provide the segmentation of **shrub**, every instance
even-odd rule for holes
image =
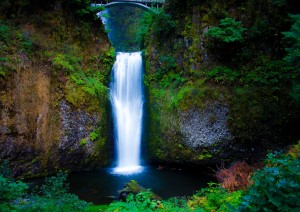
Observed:
[[[300,156],[300,139],[297,144],[291,147],[289,151],[288,150],[288,155],[292,157],[294,159],[299,158]]]
[[[106,210],[109,211],[138,211],[153,211],[158,208],[161,202],[154,199],[153,198],[153,193],[149,191],[144,191],[135,195],[131,194],[129,194],[126,200],[126,202],[115,202],[110,204],[108,209]]]
[[[200,190],[197,194],[193,196],[191,200],[188,201],[188,206],[193,210],[199,208],[204,210],[202,211],[233,211],[238,207],[241,202],[241,199],[243,192],[240,190],[230,193],[229,193],[223,188],[218,184],[212,183],[210,183],[208,187]]]
[[[176,24],[171,15],[163,11],[160,11],[160,12],[155,15],[154,15],[153,19],[152,28],[153,33],[155,34],[157,38],[161,39],[161,37],[164,37],[168,35],[175,30]]]
[[[56,176],[49,177],[45,179],[45,183],[42,186],[40,190],[40,191],[43,195],[44,196],[48,198],[59,198],[64,195],[68,191],[69,185],[66,183],[65,182],[67,178],[67,174],[64,173],[60,171],[61,172],[58,172]]]
[[[300,162],[299,157],[295,159],[288,155],[284,155],[277,153],[269,153],[266,162],[266,166],[262,169],[258,171],[254,174],[252,179],[254,183],[250,187],[245,196],[242,203],[241,210],[250,211],[295,211],[299,210],[300,206],[299,198],[300,194],[300,168],[299,166]]]
[[[29,196],[21,202],[20,201],[16,207],[17,209],[23,211],[50,211],[84,211],[91,205],[84,201],[79,199],[76,195],[68,193],[69,185],[65,182],[67,178],[67,174],[60,171],[56,176],[49,177],[45,179],[45,183],[39,190],[39,195],[35,193]]]
[[[221,169],[216,173],[216,177],[221,184],[223,188],[224,188],[228,191],[246,190],[251,184],[250,177],[254,170],[254,168],[250,166],[245,162],[236,162],[228,168],[226,170],[225,168]]]
[[[13,181],[12,179],[8,179],[4,177],[2,176],[4,175],[0,175],[0,202],[5,202],[9,201],[14,200],[23,196],[28,188],[28,186],[24,183],[20,181]]]
[[[240,73],[229,68],[220,66],[217,66],[214,68],[206,74],[208,78],[214,79],[217,82],[226,83],[230,82],[229,83],[233,82],[239,78],[240,77]]]
[[[210,38],[213,38],[226,43],[237,42],[242,42],[243,40],[243,33],[246,29],[242,27],[241,22],[235,21],[234,19],[230,18],[227,18],[220,20],[220,27],[214,27],[208,30],[209,31],[205,34]]]

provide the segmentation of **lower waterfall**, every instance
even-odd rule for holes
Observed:
[[[129,174],[138,172],[142,169],[141,165],[140,152],[142,128],[143,106],[143,89],[142,85],[143,67],[141,52],[126,53],[120,52],[116,56],[116,61],[113,67],[113,75],[110,92],[112,106],[114,115],[115,135],[117,150],[117,166],[114,170],[115,173],[124,174]]]

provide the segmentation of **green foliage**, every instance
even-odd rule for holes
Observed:
[[[146,84],[151,85],[149,84],[156,83],[157,83],[159,87],[166,88],[168,88],[175,80],[178,83],[184,82],[184,78],[181,77],[181,73],[176,73],[175,71],[176,67],[176,63],[175,58],[169,55],[164,56],[160,55],[162,56],[159,56],[159,68],[157,68],[156,72],[150,75],[146,76]]]
[[[3,42],[7,42],[10,36],[10,28],[8,26],[1,23],[0,24],[0,43],[1,41]]]
[[[52,61],[52,65],[53,65],[55,69],[61,69],[67,72],[71,72],[71,73],[77,70],[80,70],[80,64],[81,58],[77,57],[74,57],[70,55],[58,53],[53,59]]]
[[[51,198],[46,198],[42,196],[32,196],[26,201],[20,203],[20,205],[14,207],[19,211],[34,212],[38,212],[42,211],[49,212],[58,211],[56,212],[77,211],[87,211],[88,208],[91,204],[79,199],[76,195],[68,193],[66,193],[66,194],[62,196],[58,199],[58,198],[53,199]]]
[[[141,18],[139,22],[140,26],[139,28],[138,35],[140,43],[141,43],[145,42],[145,38],[149,35],[149,30],[153,21],[153,18],[154,14],[150,12],[145,12]]]
[[[72,13],[74,11],[77,17],[83,19],[81,18],[92,20],[97,20],[98,17],[95,15],[99,12],[105,9],[103,6],[95,6],[91,4],[95,2],[93,2],[90,0],[64,0],[63,2],[64,7],[71,9]]]
[[[69,185],[66,183],[65,182],[67,178],[67,174],[66,174],[61,171],[59,172],[58,172],[56,176],[49,177],[45,179],[45,183],[42,185],[41,189],[41,193],[47,198],[59,198],[65,194],[69,188]]]
[[[284,35],[286,40],[290,43],[289,48],[286,48],[287,54],[284,58],[284,60],[294,68],[297,74],[296,77],[298,77],[294,81],[294,83],[291,95],[296,101],[300,102],[300,14],[296,14],[298,15],[290,15],[290,16],[294,22],[289,32],[283,32],[283,36]]]
[[[115,202],[110,204],[107,210],[108,211],[130,211],[134,212],[145,211],[153,211],[159,207],[160,201],[153,199],[153,193],[149,191],[144,191],[135,195],[131,194],[129,194],[126,200],[126,202]]]
[[[98,97],[103,96],[107,96],[108,88],[102,84],[102,83],[97,80],[97,78],[88,77],[84,79],[86,79],[86,83],[83,87],[84,91],[85,91],[93,96],[97,96]]]
[[[102,63],[104,63],[104,64],[109,71],[112,67],[112,65],[115,59],[116,55],[115,49],[112,47],[106,50],[102,53],[101,52],[100,58]]]
[[[193,196],[191,200],[189,200],[188,204],[190,208],[195,209],[200,208],[204,211],[229,211],[227,212],[233,211],[238,207],[241,202],[241,198],[243,193],[241,190],[229,193],[223,188],[218,184],[212,183],[210,183],[208,187],[200,190],[197,194]]]
[[[87,140],[88,139],[85,138],[81,139],[80,144],[80,146],[85,146],[87,144]]]
[[[90,137],[91,141],[95,141],[98,137],[99,139],[100,134],[100,130],[98,129],[95,130],[90,133]]]
[[[160,207],[158,211],[172,211],[177,212],[188,211],[192,211],[191,208],[188,207],[187,199],[183,197],[182,198],[178,197],[175,197],[165,200],[162,201]]]
[[[0,165],[0,175],[6,178],[8,178],[12,179],[13,177],[11,169],[9,168],[9,164],[8,160],[3,160],[1,164]]]
[[[62,172],[58,172],[56,176],[46,178],[45,183],[38,191],[38,193],[34,193],[30,194],[27,191],[29,187],[21,181],[14,181],[13,179],[5,178],[2,173],[9,173],[10,171],[3,169],[8,165],[1,165],[2,172],[0,175],[0,211],[31,211],[29,212],[38,211],[85,211],[90,204],[84,201],[79,200],[77,196],[73,194],[67,193],[68,189],[68,184],[65,183],[67,175]]]
[[[299,69],[297,70],[300,71],[300,14],[296,14],[298,15],[290,15],[290,17],[294,22],[289,32],[283,32],[283,36],[284,35],[286,40],[290,43],[290,47],[288,48],[286,48],[287,54],[284,60],[291,64],[295,67]]]
[[[274,90],[278,90],[282,88],[283,86],[286,87],[290,79],[294,78],[294,73],[291,69],[291,67],[287,65],[284,61],[278,60],[270,60],[269,58],[265,57],[258,57],[254,63],[246,67],[246,69],[242,71],[244,75],[241,79],[241,83],[254,86],[268,86]]]
[[[106,86],[104,86],[102,82],[105,80],[103,75],[102,75],[98,72],[99,73],[94,73],[89,76],[83,72],[78,72],[71,75],[71,79],[87,93],[93,96],[98,97],[102,97],[106,98],[107,97],[108,89]]]
[[[25,194],[28,187],[26,184],[20,181],[14,181],[11,179],[9,179],[2,176],[4,175],[0,175],[0,202],[7,202],[21,197]]]
[[[231,83],[235,81],[240,77],[240,73],[229,68],[220,66],[217,66],[214,68],[206,74],[208,78],[213,79],[217,82],[221,82],[223,84],[227,82]]]
[[[299,195],[300,197],[300,168],[299,166],[300,162],[299,157],[295,159],[291,158],[288,154],[288,156],[276,153],[269,153],[266,162],[266,166],[262,169],[256,172],[253,177],[253,185],[249,189],[243,199],[241,210],[250,211],[298,211],[300,208]]]
[[[199,80],[195,82],[190,82],[181,87],[172,100],[171,105],[182,110],[186,110],[194,106],[201,107],[199,108],[203,107],[202,102],[203,98],[204,99],[207,88],[204,81],[203,80]]]
[[[242,42],[243,40],[243,33],[246,29],[242,27],[242,26],[241,22],[235,21],[234,19],[230,18],[220,19],[220,27],[214,27],[208,30],[209,31],[205,34],[210,38],[213,38],[226,43],[237,42]]]
[[[23,202],[19,202],[15,207],[21,211],[31,211],[29,212],[36,211],[62,211],[60,212],[67,211],[84,211],[91,205],[86,202],[79,199],[76,195],[68,193],[69,185],[65,182],[67,178],[67,174],[60,171],[56,176],[49,177],[45,179],[45,184],[40,188],[39,195],[33,194],[27,197]]]
[[[28,188],[27,184],[26,184],[21,181],[15,181],[12,177],[12,173],[8,166],[8,161],[4,160],[0,165],[0,210],[6,211],[10,211],[13,206],[12,207],[11,201],[13,201],[19,198],[22,198],[26,193]]]
[[[286,5],[287,1],[286,3],[286,0],[272,0],[272,4],[273,4],[280,7]]]
[[[160,39],[169,35],[173,32],[174,32],[176,26],[176,22],[173,19],[171,15],[163,11],[160,11],[154,15],[152,24],[151,29],[153,34],[155,34],[158,39]]]
[[[231,84],[231,86],[235,82],[239,82],[239,84],[243,84],[249,86],[269,86],[274,90],[278,90],[286,86],[289,80],[295,78],[295,73],[287,63],[283,61],[279,60],[272,60],[269,58],[263,56],[256,58],[255,62],[246,66],[242,66],[241,69],[233,69],[223,66],[217,66],[210,71],[205,74],[210,79],[212,79],[217,82],[221,82],[223,84]]]

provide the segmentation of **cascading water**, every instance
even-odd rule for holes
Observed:
[[[115,135],[117,146],[117,166],[114,170],[115,173],[124,174],[129,174],[139,172],[142,168],[140,165],[140,149],[141,143],[142,123],[143,107],[142,76],[143,74],[142,57],[140,52],[128,53],[119,52],[117,55],[116,61],[113,67],[113,80],[111,84],[111,101],[114,115],[115,131]]]

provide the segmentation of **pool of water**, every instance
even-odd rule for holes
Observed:
[[[91,171],[83,171],[70,174],[68,178],[68,182],[70,185],[70,192],[74,193],[79,196],[79,198],[95,204],[107,204],[113,201],[118,194],[117,191],[122,189],[124,185],[131,180],[136,180],[139,184],[145,188],[150,188],[155,193],[164,199],[175,196],[193,195],[198,190],[206,186],[208,182],[214,180],[211,175],[211,171],[195,169],[193,170],[175,170],[167,169],[159,170],[153,167],[144,167],[142,172],[130,175],[124,175],[114,174],[112,169],[102,169]]]

